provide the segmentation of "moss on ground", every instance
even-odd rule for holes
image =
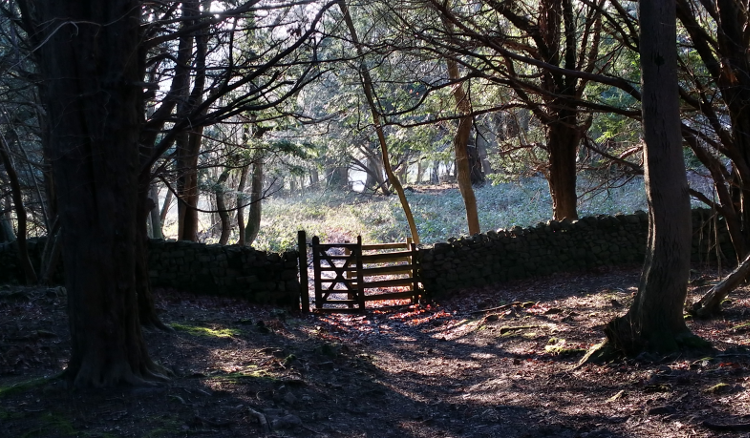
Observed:
[[[171,327],[179,331],[183,331],[195,336],[227,338],[243,335],[243,330],[228,328],[215,329],[208,327],[195,326],[176,323],[172,323]]]

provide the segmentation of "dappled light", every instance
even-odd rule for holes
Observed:
[[[51,376],[60,371],[58,357],[65,357],[64,289],[8,288],[0,291],[1,346],[6,345],[0,364],[0,414],[13,435],[36,428],[45,437],[55,424],[63,423],[73,431],[87,430],[124,435],[206,433],[222,437],[262,434],[265,429],[284,436],[485,437],[716,436],[702,421],[737,424],[749,397],[745,384],[750,369],[748,327],[743,318],[750,308],[750,291],[743,289],[731,303],[726,303],[724,320],[688,322],[693,331],[718,346],[704,355],[663,357],[645,354],[638,358],[573,368],[586,350],[601,340],[601,324],[630,305],[640,273],[635,269],[612,269],[589,275],[559,274],[547,278],[513,282],[504,286],[467,289],[438,302],[373,308],[362,314],[316,314],[300,318],[283,309],[255,306],[238,299],[194,295],[172,290],[160,290],[156,300],[163,320],[175,330],[170,333],[150,331],[145,334],[155,358],[172,372],[171,383],[161,387],[126,390],[124,397],[110,398],[106,392],[68,392],[62,382],[28,380],[32,376]],[[698,296],[711,272],[698,273],[692,296]],[[96,416],[80,414],[95,405]]]
[[[0,10],[0,370],[0,438],[320,437],[325,438],[727,438],[750,432],[750,72],[750,18],[748,0],[580,1],[201,0],[159,1],[6,0]]]

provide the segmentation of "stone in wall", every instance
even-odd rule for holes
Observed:
[[[576,221],[567,220],[543,222],[528,228],[514,227],[509,230],[501,229],[470,237],[452,238],[445,243],[438,243],[431,247],[422,247],[419,251],[419,270],[425,291],[433,296],[440,296],[465,287],[496,284],[513,280],[546,275],[557,272],[595,269],[602,266],[642,263],[645,255],[648,226],[648,216],[644,211],[628,215],[585,217]],[[714,217],[711,211],[697,208],[692,214],[694,234],[692,257],[695,262],[716,260],[716,243],[718,235],[719,255],[732,260],[733,252],[723,221]]]
[[[280,254],[261,252],[249,247],[210,245],[185,241],[173,241],[151,240],[149,244],[148,273],[153,286],[170,287],[197,293],[242,297],[254,302],[286,306],[294,306],[299,300],[299,282],[297,278],[297,251],[291,251]],[[17,261],[17,250],[14,243],[0,244],[0,283],[18,283],[20,272]],[[35,268],[39,270],[39,263],[46,239],[29,239],[29,249]],[[60,275],[56,280],[63,283],[61,268]]]

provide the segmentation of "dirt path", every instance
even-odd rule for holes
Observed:
[[[719,350],[694,357],[661,358],[645,355],[635,360],[570,371],[585,349],[600,341],[602,324],[628,307],[638,279],[638,268],[579,275],[561,275],[489,289],[470,290],[436,305],[373,310],[363,315],[318,315],[299,319],[274,309],[254,307],[235,300],[193,296],[170,290],[158,293],[163,320],[176,328],[175,333],[147,332],[152,355],[175,374],[170,383],[158,387],[70,393],[60,381],[41,379],[63,369],[68,344],[64,311],[64,290],[11,288],[0,289],[0,437],[181,437],[185,436],[230,437],[260,436],[321,437],[684,437],[737,436],[750,423],[747,382],[750,372],[750,353],[744,320],[750,301],[747,289],[735,295],[723,319],[711,322],[689,322],[694,331],[715,343]],[[729,423],[741,431],[726,432],[716,428]]]

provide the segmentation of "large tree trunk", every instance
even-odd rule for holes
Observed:
[[[138,188],[136,204],[136,221],[134,245],[135,249],[135,280],[137,295],[137,303],[140,323],[146,327],[153,327],[168,331],[173,330],[161,321],[157,314],[148,271],[148,244],[147,221],[150,214],[156,207],[156,203],[149,197],[150,187],[150,178],[147,174],[143,173],[138,176]]]
[[[71,337],[71,357],[65,373],[76,387],[109,386],[121,383],[138,383],[162,377],[157,372],[158,368],[150,359],[141,333],[136,288],[136,226],[137,222],[139,109],[141,75],[136,54],[140,40],[141,2],[133,0],[111,0],[107,2],[88,0],[60,0],[35,4],[44,43],[40,46],[44,101],[48,118],[50,160],[60,211],[61,228]]]
[[[733,158],[735,167],[740,177],[739,181],[741,210],[741,217],[744,234],[745,250],[749,246],[750,240],[750,53],[748,49],[748,29],[750,25],[750,13],[747,1],[727,0],[716,0],[719,27],[717,37],[721,59],[721,71],[718,81],[731,121],[731,135],[735,150],[741,153],[741,157]],[[737,261],[742,260],[746,254],[737,254]]]
[[[638,292],[632,305],[626,315],[612,320],[605,329],[608,340],[615,348],[631,355],[643,350],[668,353],[694,344],[695,338],[687,327],[683,315],[683,307],[686,296],[691,254],[691,216],[687,182],[683,159],[677,86],[677,70],[675,0],[652,0],[640,2],[641,34],[640,41],[643,97],[642,104],[645,145],[645,175],[649,214],[649,231],[647,255]]]
[[[546,138],[549,157],[549,169],[547,177],[551,196],[553,203],[553,218],[559,221],[565,219],[578,219],[576,183],[577,176],[576,161],[576,156],[580,140],[580,134],[577,128],[575,111],[561,110],[557,114],[559,118],[547,126]]]

